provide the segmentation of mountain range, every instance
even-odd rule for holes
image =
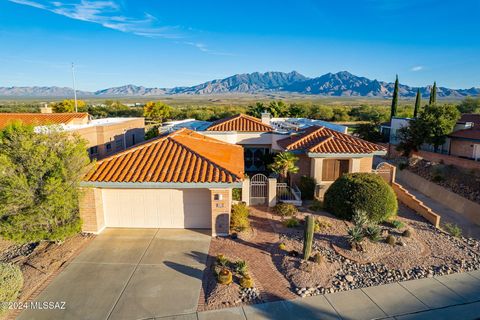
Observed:
[[[130,84],[123,86],[104,89],[93,92],[83,91],[77,91],[77,95],[84,98],[105,97],[133,97],[175,95],[197,95],[283,93],[339,97],[389,97],[393,95],[394,83],[374,80],[354,75],[346,71],[334,73],[328,73],[316,78],[309,78],[295,71],[287,73],[281,72],[269,72],[261,73],[257,72],[246,74],[238,74],[222,79],[213,80],[197,85],[189,87],[159,88],[149,88]],[[65,87],[0,87],[0,96],[9,97],[71,97],[73,89]],[[439,86],[437,93],[439,98],[457,98],[480,95],[480,88],[460,89],[451,89]],[[400,96],[410,98],[415,96],[418,88],[400,84],[399,89]],[[428,97],[431,86],[419,87],[423,97]]]

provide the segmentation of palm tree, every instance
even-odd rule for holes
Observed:
[[[291,152],[283,152],[276,155],[273,163],[269,167],[272,171],[280,175],[283,180],[287,180],[288,175],[292,173],[297,173],[300,167],[296,166],[296,162],[300,159]]]

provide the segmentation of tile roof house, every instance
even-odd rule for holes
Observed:
[[[44,132],[51,130],[51,126],[70,132],[78,134],[87,141],[88,152],[91,157],[99,159],[124,149],[144,140],[144,118],[115,118],[91,119],[88,113],[49,113],[0,113],[0,130],[12,122],[20,122],[24,124],[35,126],[36,130]]]
[[[198,228],[211,229],[213,234],[228,234],[232,187],[241,187],[244,176],[243,151],[242,147],[214,139],[187,129],[181,129],[175,132],[161,136],[97,162],[95,166],[86,176],[82,185],[88,193],[81,204],[81,215],[84,222],[84,231],[99,232],[105,227],[172,228]]]
[[[374,155],[386,155],[386,148],[376,144],[321,126],[312,126],[300,133],[291,135],[277,142],[283,151],[287,151],[295,153],[299,158],[297,165],[299,168],[299,172],[291,177],[294,182],[298,182],[301,176],[309,176],[315,179],[317,184],[316,196],[321,199],[328,188],[334,181],[344,173],[363,172],[371,172]]]
[[[455,156],[476,160],[480,160],[480,114],[463,114],[457,122],[456,130],[449,135],[449,154]]]

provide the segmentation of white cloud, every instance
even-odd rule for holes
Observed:
[[[425,68],[422,66],[415,66],[410,69],[410,70],[414,72],[417,72],[422,70]]]
[[[170,26],[159,26],[157,18],[150,14],[146,13],[141,17],[131,17],[123,14],[122,9],[118,4],[113,1],[96,1],[84,0],[74,3],[65,3],[57,1],[52,1],[8,0],[11,2],[36,8],[49,11],[72,19],[98,24],[104,27],[122,32],[135,34],[140,36],[158,38],[182,38],[178,27]]]

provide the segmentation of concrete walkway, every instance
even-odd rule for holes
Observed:
[[[459,214],[453,210],[447,207],[425,195],[419,191],[409,186],[400,179],[398,177],[397,182],[399,183],[412,194],[435,212],[441,216],[441,224],[448,223],[452,223],[458,225],[462,230],[463,235],[467,237],[472,237],[480,240],[480,226],[477,225],[466,219]]]
[[[107,229],[94,239],[47,287],[34,301],[39,302],[65,302],[65,309],[26,310],[20,314],[19,319],[90,319],[94,320],[117,319],[143,319],[181,314],[196,313],[201,285],[201,281],[211,239],[209,230],[159,229]]]
[[[282,301],[225,309],[195,313],[165,319],[231,320],[262,319],[323,319],[361,320],[366,319],[395,319],[399,320],[416,319],[428,320],[453,319],[471,320],[480,318],[480,270],[468,273],[462,273],[433,278],[428,278],[384,285],[380,286],[335,293],[286,301]]]

